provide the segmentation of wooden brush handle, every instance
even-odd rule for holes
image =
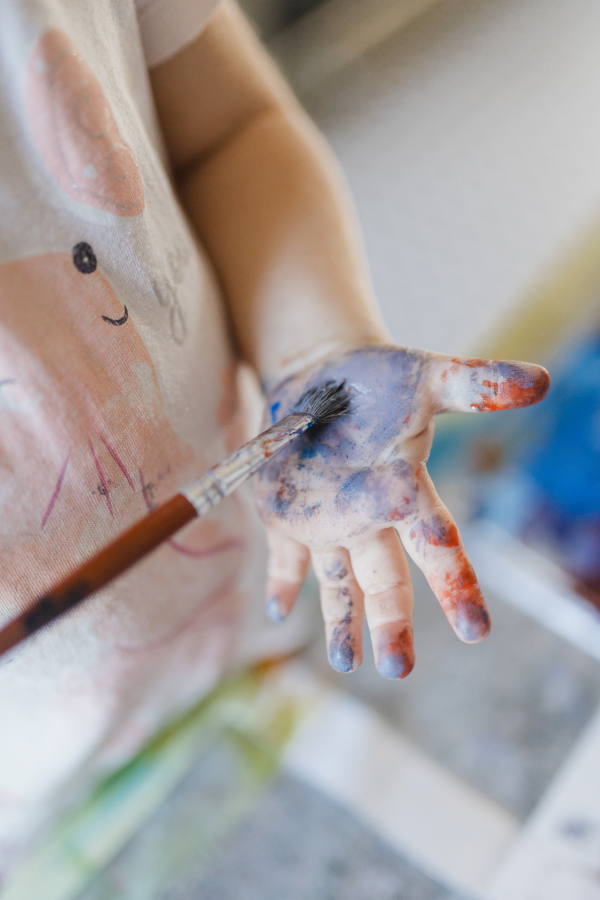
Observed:
[[[104,548],[8,624],[0,632],[0,654],[5,652],[63,613],[75,606],[92,593],[98,590],[144,557],[186,524],[197,517],[196,509],[183,495],[179,494],[162,504]]]
[[[234,452],[172,498],[159,506],[108,545],[0,630],[0,655],[88,597],[135,564],[194,518],[202,516],[256,472],[269,459],[284,448],[315,423],[314,417],[307,413],[293,413]]]

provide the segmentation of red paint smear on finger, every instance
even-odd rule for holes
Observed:
[[[413,639],[413,631],[411,625],[406,625],[398,632],[395,626],[382,626],[376,642],[376,667],[379,674],[386,679],[399,679],[404,678],[413,670],[415,659]]]
[[[431,577],[430,584],[448,617],[455,631],[462,640],[468,643],[479,642],[487,636],[491,627],[490,617],[473,568],[462,552],[458,556],[458,569],[454,569],[442,579]]]
[[[494,380],[489,379],[482,381],[482,388],[486,389],[481,393],[479,402],[471,404],[471,408],[480,411],[492,411],[515,408],[523,408],[540,402],[546,395],[550,386],[550,378],[548,373],[544,368],[532,365],[528,366],[508,363],[496,363],[493,367]]]
[[[427,519],[423,519],[411,529],[410,536],[420,549],[426,544],[438,547],[447,547],[451,548],[459,546],[459,537],[457,527],[452,523],[446,522],[441,516],[436,514]]]
[[[455,372],[459,367],[472,368],[488,368],[492,364],[489,360],[477,358],[468,358],[464,359],[458,358],[453,358],[451,362],[456,365],[457,369],[452,370]]]
[[[403,507],[396,507],[389,513],[388,518],[391,521],[400,521],[406,517],[410,512],[411,514],[413,508],[409,497],[403,496],[402,501]]]

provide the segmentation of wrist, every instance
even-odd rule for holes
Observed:
[[[296,349],[282,357],[261,379],[263,391],[267,395],[277,386],[287,379],[294,376],[307,369],[341,355],[359,347],[377,345],[389,345],[393,342],[389,335],[380,327],[367,329],[353,335],[335,335],[312,342],[307,346]]]

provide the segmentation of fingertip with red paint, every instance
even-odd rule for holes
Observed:
[[[430,583],[456,635],[465,643],[478,643],[487,637],[491,629],[491,622],[488,610],[472,566],[465,554],[461,552],[454,567],[442,578],[436,577],[430,578]]]
[[[396,680],[404,678],[412,671],[415,661],[412,626],[405,624],[399,625],[394,623],[373,628],[372,637],[374,648],[376,669],[380,676],[389,680]]]
[[[546,369],[539,365],[521,362],[505,361],[494,362],[488,377],[482,380],[482,392],[479,400],[471,404],[471,408],[478,411],[493,411],[507,409],[523,408],[540,402],[547,395],[550,385],[550,376]]]

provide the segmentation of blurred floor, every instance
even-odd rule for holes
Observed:
[[[454,895],[398,855],[369,829],[321,793],[290,775],[282,775],[264,796],[256,810],[242,825],[216,858],[210,870],[198,880],[189,879],[164,893],[160,900],[276,900],[417,900],[449,900]]]
[[[420,749],[524,821],[539,802],[600,701],[600,665],[506,604],[489,597],[494,626],[491,636],[482,646],[465,646],[457,642],[421,577],[415,574],[417,665],[410,678],[400,684],[384,682],[375,674],[370,649],[359,672],[340,677],[327,668],[324,643],[320,639],[307,655],[313,667],[326,679],[370,705]],[[349,874],[355,871],[357,837],[363,829],[352,814],[315,797],[314,789],[284,775],[226,846],[206,880],[201,880],[194,897],[283,898],[291,900],[331,900],[368,897],[374,900],[417,900],[449,896],[440,884],[409,864],[405,855],[394,855],[372,834],[363,836],[359,853],[360,879],[328,876],[333,861],[344,860]]]
[[[321,675],[369,704],[425,752],[524,821],[532,810],[600,701],[600,665],[507,604],[486,593],[494,627],[488,639],[480,645],[464,645],[456,639],[421,573],[411,566],[415,595],[415,625],[416,665],[409,678],[399,683],[384,681],[375,673],[371,648],[367,637],[364,665],[352,675],[338,675],[327,666],[324,640],[319,640],[310,651],[311,663]]]
[[[240,823],[229,832],[221,824],[238,776],[235,760],[221,747],[207,755],[80,900],[229,900],[368,900],[437,900],[489,898],[480,885],[490,881],[518,832],[552,785],[600,701],[600,664],[493,596],[488,597],[493,618],[492,636],[480,646],[459,644],[421,576],[415,571],[417,665],[409,678],[401,683],[385,682],[375,674],[369,644],[361,670],[349,676],[338,675],[327,667],[324,642],[320,637],[303,658],[318,679],[317,692],[340,689],[339,698],[354,696],[364,704],[339,716],[339,700],[325,709],[309,738],[285,756],[287,770],[242,809]],[[360,746],[366,732],[373,729],[368,710],[375,710],[388,732],[375,729],[373,752]],[[568,814],[560,827],[590,829],[590,820]],[[422,779],[430,760],[440,765],[428,785]],[[511,887],[493,900],[514,900]],[[392,738],[392,746],[381,755],[379,746]],[[472,809],[488,797],[489,809]],[[406,747],[413,747],[414,759],[406,759]],[[482,849],[489,857],[478,870]],[[538,897],[537,893],[525,893],[524,900]],[[348,716],[357,718],[354,730]],[[591,900],[600,894],[581,894]]]

